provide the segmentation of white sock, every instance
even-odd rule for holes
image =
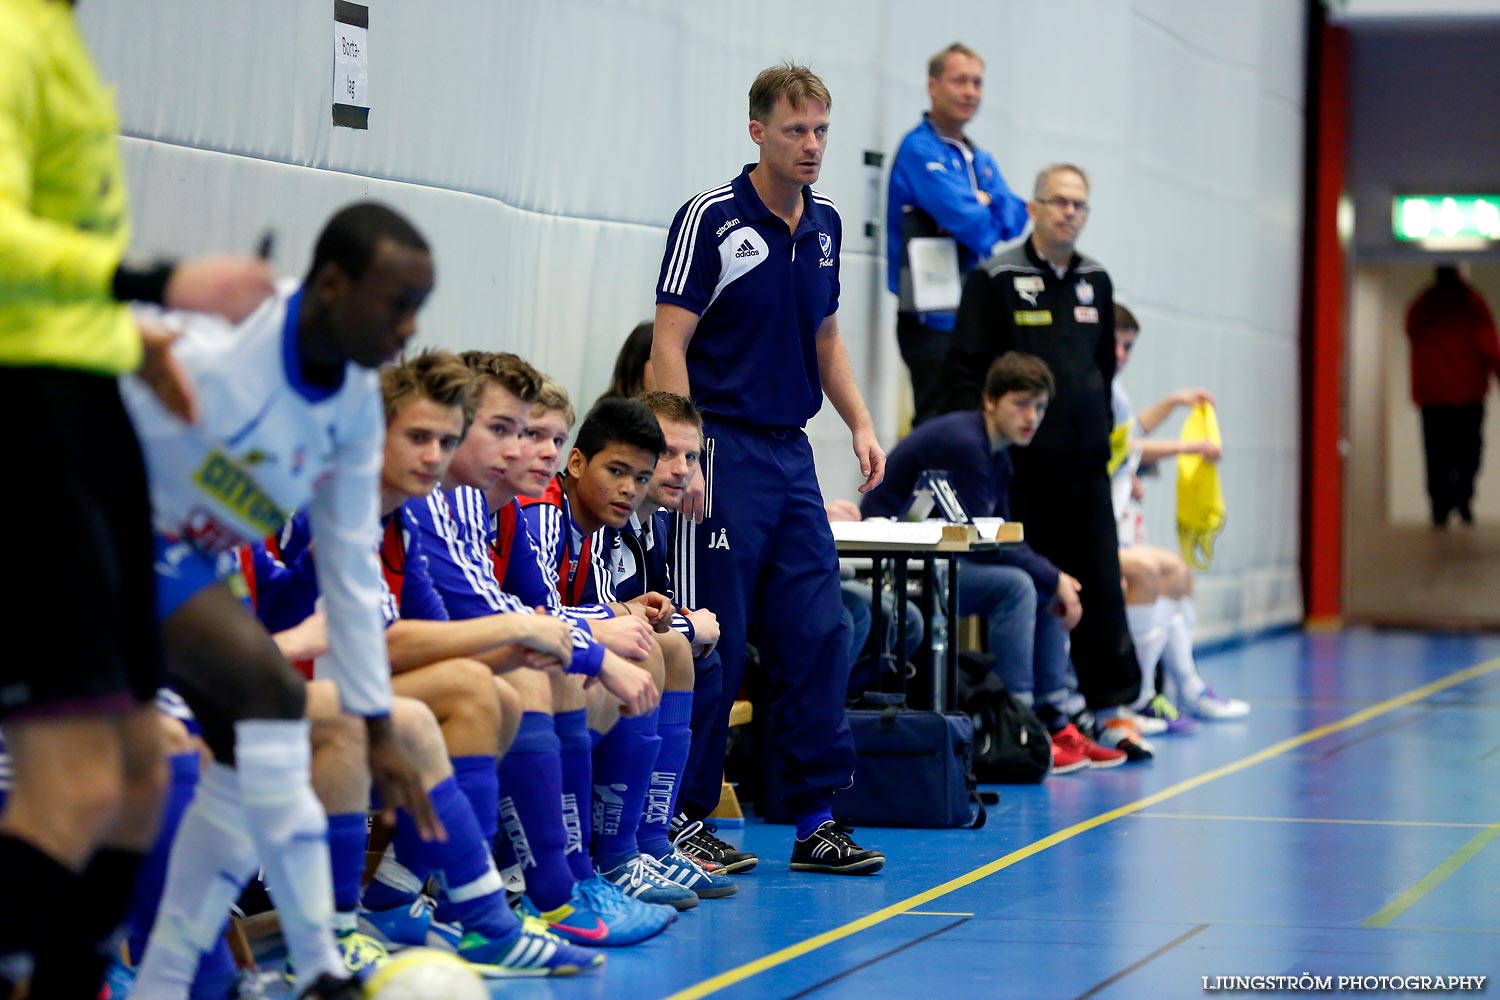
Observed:
[[[388,845],[372,880],[372,884],[379,883],[405,896],[410,900],[415,899],[424,887],[424,880],[419,878],[397,860],[393,845]]]
[[[1155,669],[1167,641],[1167,631],[1159,624],[1158,601],[1151,604],[1137,605],[1126,604],[1126,614],[1128,629],[1134,644],[1141,675],[1140,695],[1131,708],[1138,710],[1145,708],[1155,695]]]
[[[161,905],[131,992],[135,995],[163,1000],[186,1000],[201,956],[216,944],[230,909],[256,868],[255,846],[248,835],[235,772],[223,764],[211,763],[204,769],[193,799],[180,824],[173,843]]]
[[[1191,597],[1171,602],[1175,607],[1167,629],[1167,641],[1162,660],[1163,664],[1176,686],[1182,703],[1188,706],[1195,704],[1207,686],[1197,672],[1193,655],[1191,619],[1193,614]]]
[[[325,972],[338,976],[347,975],[332,932],[333,895],[326,815],[311,787],[311,752],[308,721],[302,720],[244,720],[235,724],[237,770],[247,830],[255,842],[298,979],[301,990]]]
[[[491,857],[488,861],[487,871],[468,883],[457,886],[450,885],[445,874],[439,877],[448,900],[455,903],[460,903],[503,892],[505,884]]]

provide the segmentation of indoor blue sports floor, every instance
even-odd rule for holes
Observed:
[[[790,828],[758,824],[724,834],[760,853],[762,865],[740,878],[737,897],[704,903],[657,940],[611,953],[605,972],[573,980],[494,983],[494,996],[520,998],[875,998],[890,997],[1159,998],[1203,995],[1203,976],[1468,976],[1500,974],[1500,846],[1491,843],[1500,833],[1500,637],[1353,630],[1335,634],[1282,633],[1201,657],[1200,670],[1220,690],[1253,702],[1247,721],[1206,724],[1195,736],[1156,739],[1159,755],[1153,763],[1055,777],[1038,786],[1006,786],[982,831],[859,830],[859,842],[883,848],[890,860],[886,872],[868,879],[790,874]]]

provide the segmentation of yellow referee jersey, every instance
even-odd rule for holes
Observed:
[[[110,284],[129,239],[127,200],[117,140],[117,117],[111,91],[100,81],[79,34],[69,5],[57,0],[0,0],[0,365],[15,367],[64,367],[114,375],[135,368],[140,361],[140,340],[125,307],[111,299]]]

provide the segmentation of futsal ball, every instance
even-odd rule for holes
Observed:
[[[489,1000],[490,992],[482,979],[462,959],[451,953],[431,948],[415,947],[395,954],[366,979],[365,992],[368,1000]]]

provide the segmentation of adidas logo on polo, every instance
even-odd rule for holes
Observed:
[[[735,255],[738,258],[745,258],[759,255],[759,251],[754,247],[748,239],[745,239],[736,250]]]

